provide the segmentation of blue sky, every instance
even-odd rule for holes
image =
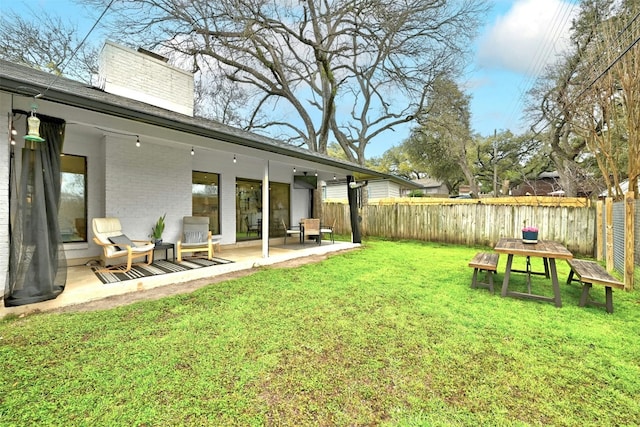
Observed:
[[[558,55],[564,52],[568,45],[568,35],[571,21],[578,9],[574,1],[546,0],[493,1],[494,6],[475,46],[475,56],[466,78],[466,90],[472,97],[471,105],[474,131],[486,136],[493,133],[494,129],[520,131],[527,129],[521,118],[526,92],[535,84],[535,79],[543,70],[546,65],[556,60]]]
[[[459,81],[460,85],[471,98],[472,127],[474,131],[484,136],[492,135],[495,130],[499,131],[509,129],[516,133],[526,130],[526,123],[521,119],[526,93],[533,85],[536,77],[546,65],[567,47],[567,36],[571,20],[577,10],[577,0],[495,0],[491,2],[492,8],[473,48],[474,54],[465,74]],[[91,14],[70,0],[17,0],[12,1],[0,0],[0,10],[22,10],[28,8],[34,11],[45,9],[55,16],[62,16],[72,22],[77,23],[81,31],[88,31],[92,23],[85,18]],[[409,128],[389,133],[369,145],[366,151],[367,157],[378,156],[392,146],[400,144],[408,135]]]

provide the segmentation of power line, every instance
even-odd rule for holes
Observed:
[[[88,38],[94,30],[105,15],[115,0],[111,0],[104,10],[92,26],[83,39],[72,53],[68,59],[66,64],[60,68],[60,72],[47,87],[44,91],[35,96],[35,98],[39,98],[45,96],[48,91],[56,82],[62,74],[66,67],[75,56],[79,50],[85,43]]]
[[[630,29],[632,24],[637,21],[640,16],[640,12],[637,13],[623,29],[619,31],[617,36],[614,41],[620,40],[621,41],[620,45],[612,47],[607,42],[603,43],[604,48],[595,54],[596,58],[604,56],[605,52],[610,52],[614,49],[621,52],[618,56],[609,63],[599,74],[589,81],[589,82],[567,105],[567,107],[573,107],[578,101],[592,86],[609,72],[625,55],[629,53],[634,46],[640,42],[640,35],[634,40],[631,38],[635,35]],[[626,47],[622,48],[622,43],[626,42],[626,39],[622,39],[621,36],[626,33],[631,37],[630,42]],[[548,121],[537,133],[540,134],[550,126],[552,122]],[[595,61],[593,64],[593,68],[595,71]]]
[[[579,98],[607,73],[611,70],[611,68],[627,54],[640,40],[640,36],[634,40],[632,44],[631,44],[611,63],[595,78],[590,82],[588,86],[581,91],[576,98]]]
[[[529,90],[533,85],[537,77],[542,71],[548,62],[548,58],[552,50],[555,50],[555,47],[562,34],[562,30],[570,16],[576,5],[566,1],[561,8],[556,10],[552,23],[548,32],[551,36],[548,42],[540,45],[533,58],[533,65],[530,69],[528,77],[523,83],[519,85],[519,94],[513,103],[507,119],[507,123],[511,122],[522,104]]]
[[[634,32],[630,30],[632,25],[637,21],[640,16],[640,11],[627,24],[623,29],[619,31],[615,39],[611,42],[602,43],[602,49],[594,55],[594,59],[593,63],[587,66],[587,69],[591,68],[594,75],[597,74],[583,90],[579,94],[576,98],[579,98],[599,80],[639,42],[640,36],[633,41]],[[600,59],[604,57],[606,53],[612,52],[614,49],[621,52],[617,57],[604,68],[604,70],[599,73],[595,63]],[[629,39],[629,45],[625,48],[622,47],[627,43],[626,39]],[[621,37],[626,34],[629,36],[624,39]]]

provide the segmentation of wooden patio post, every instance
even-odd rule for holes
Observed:
[[[360,220],[358,213],[357,193],[358,189],[356,188],[351,188],[350,183],[355,181],[354,177],[350,175],[347,175],[347,192],[350,211],[350,218],[352,233],[352,243],[361,243]]]

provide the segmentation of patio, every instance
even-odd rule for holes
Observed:
[[[64,292],[55,299],[39,303],[13,307],[0,306],[0,318],[10,315],[19,315],[49,311],[65,307],[98,300],[114,296],[212,277],[232,272],[270,265],[298,258],[316,255],[323,255],[360,247],[360,245],[349,242],[338,242],[323,241],[320,246],[310,242],[304,245],[296,243],[284,245],[281,239],[273,239],[268,258],[262,258],[262,248],[259,241],[241,244],[222,246],[222,250],[216,253],[218,257],[233,261],[232,263],[167,274],[139,279],[107,284],[103,284],[93,272],[89,266],[72,266],[68,268],[66,286]]]

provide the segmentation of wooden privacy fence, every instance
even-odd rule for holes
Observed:
[[[594,256],[595,252],[596,220],[596,211],[594,207],[523,205],[505,205],[476,203],[448,203],[445,198],[441,204],[388,204],[366,205],[360,209],[362,235],[398,239],[409,239],[460,244],[471,246],[477,245],[493,247],[500,237],[521,237],[521,230],[524,225],[538,227],[540,231],[539,238],[543,240],[553,240],[561,242],[575,255]],[[340,234],[351,234],[349,206],[341,203],[323,203],[323,222],[328,223],[336,219],[336,232]]]

